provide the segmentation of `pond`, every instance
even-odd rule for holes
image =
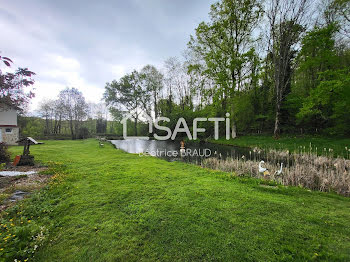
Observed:
[[[171,161],[181,160],[182,161],[200,164],[202,160],[209,157],[213,157],[222,159],[231,158],[242,158],[254,160],[258,160],[260,157],[260,153],[254,152],[251,148],[234,146],[222,145],[204,142],[205,143],[190,142],[186,142],[185,147],[185,151],[180,152],[180,141],[164,141],[152,140],[130,139],[126,140],[110,140],[111,143],[115,145],[115,147],[129,153],[133,153],[143,155],[147,154]],[[264,158],[261,152],[261,159],[265,159]]]

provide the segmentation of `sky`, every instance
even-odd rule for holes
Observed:
[[[13,68],[20,67],[27,67],[36,73],[35,80],[35,97],[29,106],[29,113],[34,113],[42,100],[49,99],[55,99],[60,91],[66,87],[75,87],[82,91],[87,101],[97,103],[101,101],[105,83],[119,78],[134,69],[138,70],[149,63],[161,68],[166,59],[172,56],[180,56],[185,49],[190,36],[201,21],[208,21],[208,13],[214,0],[109,0],[105,1],[79,0],[34,0],[30,1],[8,0],[0,0],[0,24],[1,40],[0,49],[1,55],[11,58],[14,62]]]

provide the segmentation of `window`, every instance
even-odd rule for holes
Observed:
[[[7,133],[12,133],[12,128],[6,128],[5,131]]]

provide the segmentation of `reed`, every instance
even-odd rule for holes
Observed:
[[[228,172],[234,172],[237,176],[246,175],[250,175],[251,177],[268,179],[273,180],[284,185],[305,187],[310,189],[328,192],[333,191],[341,195],[350,196],[350,160],[343,158],[333,156],[331,149],[327,149],[327,156],[317,156],[317,148],[312,150],[311,145],[309,149],[302,147],[299,152],[293,152],[285,151],[253,149],[246,161],[246,157],[221,159],[215,158],[209,158],[202,161],[202,166],[208,168],[220,170]],[[265,161],[264,168],[265,166],[269,171],[271,175],[266,178],[259,171],[258,165],[263,157]],[[274,173],[280,169],[280,163],[284,163],[282,174],[278,175]]]

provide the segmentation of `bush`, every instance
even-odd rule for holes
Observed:
[[[78,129],[77,136],[78,139],[84,139],[88,138],[90,134],[89,135],[89,131],[88,128],[84,127],[82,127]]]
[[[8,148],[6,144],[2,142],[1,144],[0,142],[0,164],[2,163],[6,163],[10,162],[10,153],[8,152]]]

